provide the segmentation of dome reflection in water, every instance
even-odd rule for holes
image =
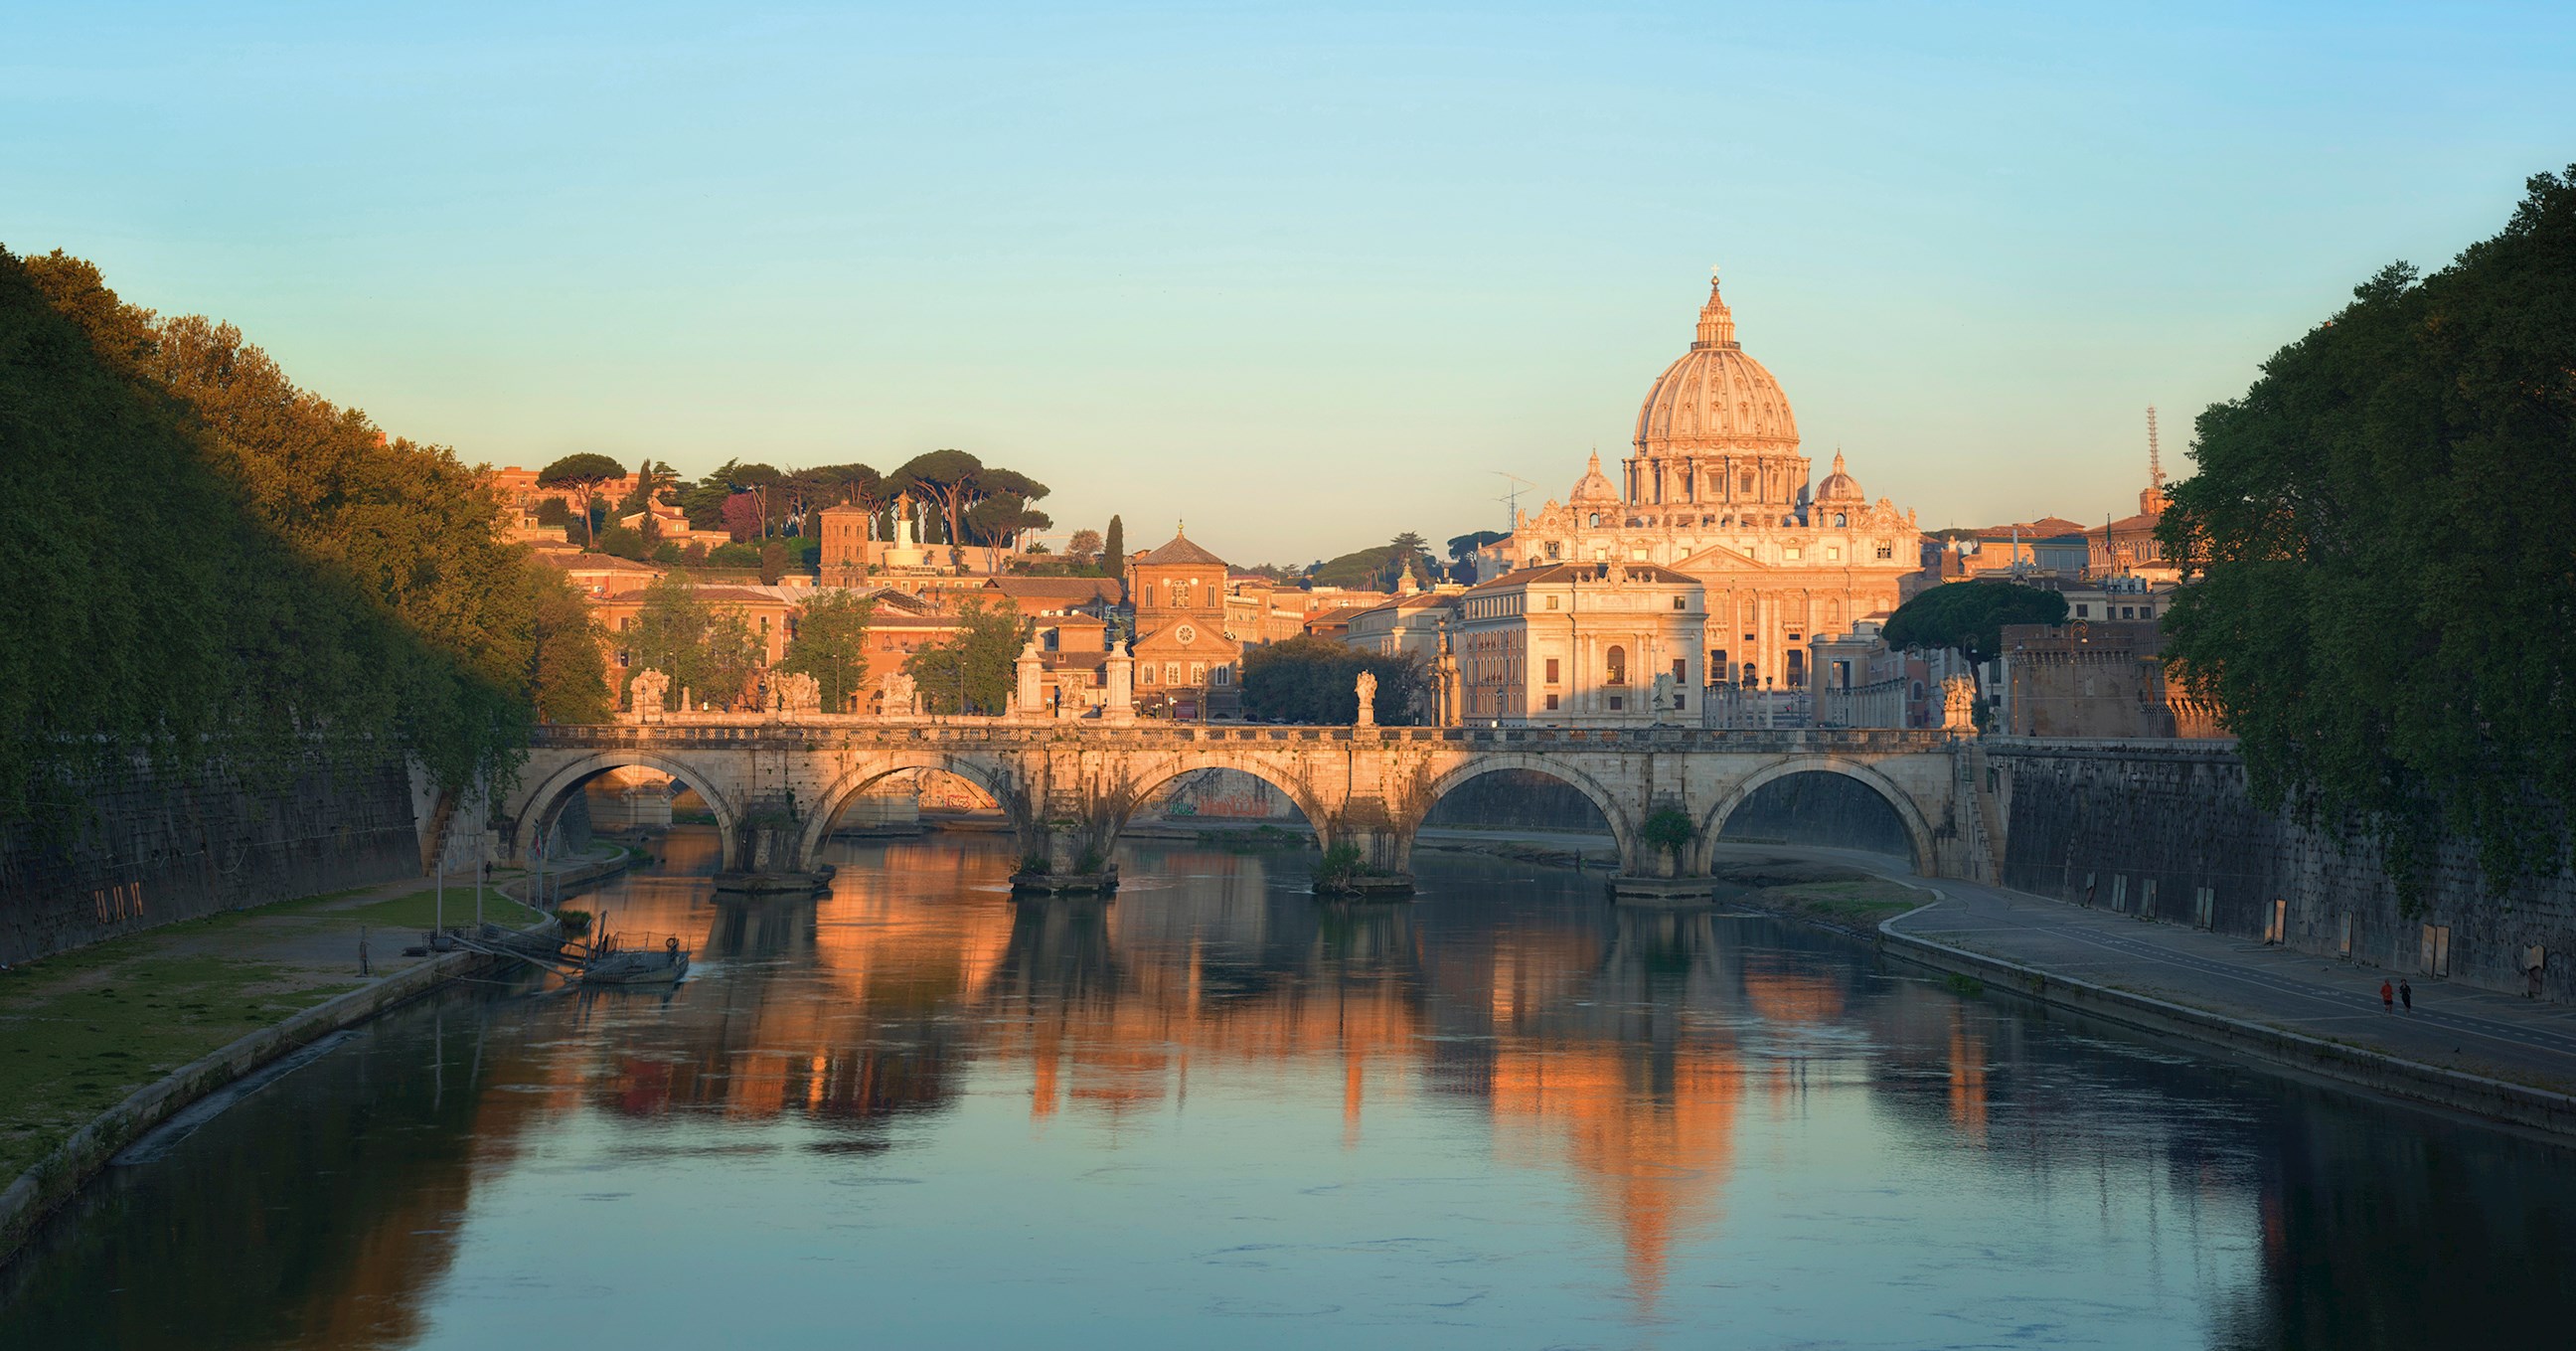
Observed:
[[[1014,903],[1005,841],[973,838],[840,846],[835,892],[818,903],[714,904],[712,834],[680,827],[661,866],[591,898],[619,924],[695,935],[702,963],[677,993],[567,994],[479,984],[384,1018],[141,1165],[114,1170],[0,1277],[0,1345],[137,1347],[912,1344],[1257,1345],[1788,1344],[2433,1345],[2568,1305],[2573,1171],[2561,1150],[2209,1062],[1882,966],[1859,944],[1753,916],[1611,907],[1594,876],[1424,851],[1414,904],[1323,905],[1304,893],[1313,853],[1129,845],[1117,898]]]

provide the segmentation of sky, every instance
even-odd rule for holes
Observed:
[[[1741,342],[1783,382],[1819,476],[1839,447],[1869,494],[1917,509],[1925,528],[2131,512],[2146,475],[2145,408],[2161,410],[2167,471],[2186,475],[2190,421],[2395,258],[2430,269],[2504,224],[2529,175],[2576,162],[2576,6],[2455,4],[1286,6],[57,4],[0,2],[0,246],[85,255],[130,302],[233,321],[307,387],[471,461],[532,466],[584,449],[702,472],[726,460],[877,465],[952,446],[1046,481],[1059,534],[1122,514],[1132,547],[1189,532],[1235,562],[1309,562],[1414,530],[1434,540],[1507,524],[1508,475],[1530,482],[1522,507],[1567,494],[1593,448],[1615,462],[1653,376],[1688,347],[1711,265],[1722,267]]]

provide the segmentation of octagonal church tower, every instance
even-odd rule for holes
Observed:
[[[1839,452],[1827,477],[1813,486],[1789,398],[1777,378],[1738,342],[1735,319],[1713,276],[1691,346],[1650,383],[1637,415],[1631,453],[1616,484],[1604,473],[1597,454],[1566,500],[1516,515],[1513,534],[1484,551],[1485,557],[1517,569],[1569,563],[1650,563],[1690,574],[1706,586],[1706,668],[1712,681],[1785,689],[1809,687],[1805,646],[1816,637],[1850,633],[1857,622],[1887,617],[1900,602],[1900,579],[1920,567],[1920,537],[1913,512],[1867,498]]]

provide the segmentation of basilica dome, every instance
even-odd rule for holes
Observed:
[[[1641,407],[1634,441],[1641,456],[1652,458],[1734,452],[1761,454],[1795,453],[1798,439],[1790,403],[1774,376],[1737,345],[1732,318],[1712,277],[1710,297],[1701,312],[1693,348],[1665,369],[1652,385]]]
[[[1847,473],[1843,455],[1837,450],[1831,472],[1820,482],[1815,499],[1820,502],[1866,502],[1865,496],[1856,480]]]
[[[1615,503],[1621,501],[1618,489],[1604,473],[1597,452],[1592,453],[1587,471],[1574,487],[1570,500],[1574,505],[1604,502]]]

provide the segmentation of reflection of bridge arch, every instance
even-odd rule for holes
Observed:
[[[1802,773],[1836,774],[1863,784],[1892,809],[1907,837],[1916,874],[1935,876],[1937,855],[1932,831],[1910,794],[1866,762],[1840,755],[1812,754],[1779,757],[1736,782],[1730,791],[1700,823],[1695,851],[1695,871],[1705,874],[1713,864],[1715,845],[1728,819],[1765,785]]]
[[[852,800],[883,779],[902,773],[925,770],[943,772],[965,780],[990,796],[1017,829],[1027,824],[1027,795],[1008,766],[976,758],[937,751],[894,752],[864,758],[833,781],[817,798],[802,831],[798,851],[798,868],[812,868],[841,813]]]
[[[737,844],[741,807],[716,787],[720,776],[690,765],[686,760],[646,751],[610,748],[582,756],[552,773],[518,799],[517,809],[509,814],[513,823],[511,846],[513,857],[528,858],[544,826],[557,815],[571,795],[597,776],[621,768],[648,768],[664,774],[696,791],[715,817],[722,844],[724,867],[732,867]]]
[[[1199,753],[1161,754],[1133,763],[1124,773],[1121,786],[1129,799],[1117,814],[1106,844],[1113,845],[1135,811],[1178,777],[1206,770],[1226,769],[1258,779],[1290,800],[1315,832],[1319,847],[1329,849],[1334,841],[1335,815],[1293,768],[1266,755],[1214,751]]]
[[[1576,789],[1590,801],[1610,828],[1624,869],[1636,863],[1634,844],[1637,824],[1608,788],[1561,757],[1517,752],[1482,752],[1432,779],[1414,825],[1418,826],[1443,797],[1471,780],[1494,772],[1517,769],[1541,774]]]

